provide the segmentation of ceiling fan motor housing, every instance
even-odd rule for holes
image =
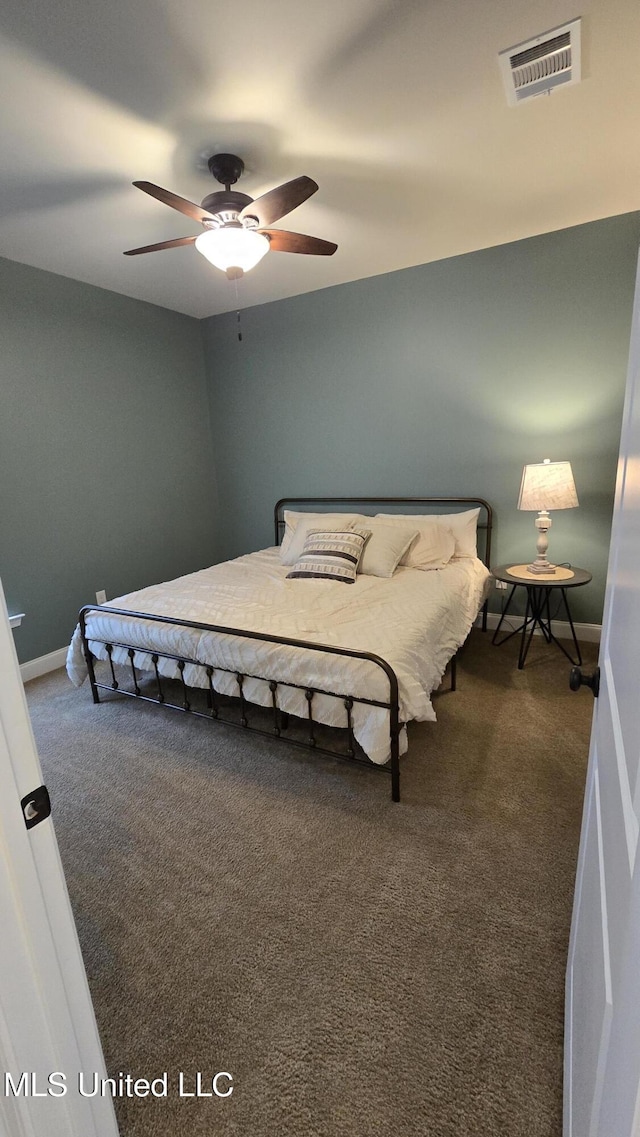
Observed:
[[[243,208],[251,203],[253,199],[247,195],[233,190],[221,190],[208,195],[201,201],[201,208],[214,215],[216,219],[224,214],[233,216],[227,216],[226,220],[236,220],[238,215]],[[218,224],[226,223],[221,220]],[[214,223],[209,223],[209,228]]]

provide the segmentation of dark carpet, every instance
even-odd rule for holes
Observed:
[[[168,1073],[168,1097],[118,1100],[116,1106],[123,1137],[414,1137],[494,1137],[559,1137],[561,1130],[564,977],[592,705],[591,695],[568,691],[569,665],[559,651],[536,639],[524,672],[516,671],[517,643],[497,648],[475,630],[460,657],[457,691],[436,696],[437,724],[412,724],[409,753],[402,761],[402,802],[391,804],[387,777],[119,697],[94,707],[88,689],[75,690],[61,671],[27,684],[28,698],[109,1071],[152,1079]],[[191,1093],[198,1070],[208,1091],[217,1070],[233,1074],[233,1094],[227,1099],[178,1097],[178,1074]],[[588,644],[586,666],[595,661],[596,649]]]

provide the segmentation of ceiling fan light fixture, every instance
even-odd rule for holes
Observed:
[[[227,273],[232,269],[239,269],[245,272],[255,267],[269,250],[270,244],[268,237],[255,231],[238,226],[227,226],[216,229],[209,229],[198,236],[195,242],[196,249],[217,268]]]

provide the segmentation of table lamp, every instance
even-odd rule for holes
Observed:
[[[524,465],[518,505],[518,509],[525,510],[539,511],[535,521],[538,532],[536,561],[527,566],[532,574],[551,575],[555,573],[557,566],[549,563],[546,556],[548,545],[547,533],[552,523],[547,510],[573,508],[579,505],[570,463],[566,461],[556,462],[546,459],[541,463]]]

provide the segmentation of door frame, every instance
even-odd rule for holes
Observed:
[[[594,888],[593,877],[587,875],[588,840],[595,841],[597,849],[599,918],[599,947],[602,954],[602,980],[603,1004],[590,1110],[590,1134],[603,1133],[601,1114],[606,1091],[611,1095],[610,1045],[626,992],[614,991],[613,968],[620,954],[612,961],[609,931],[609,898],[616,895],[615,889],[607,889],[605,828],[601,806],[601,772],[615,782],[619,804],[620,824],[626,849],[629,888],[632,893],[640,830],[637,812],[637,800],[640,795],[640,779],[634,788],[630,785],[610,654],[611,627],[628,485],[633,493],[637,484],[637,467],[630,471],[629,456],[636,453],[638,433],[636,403],[640,396],[640,256],[636,270],[633,312],[608,563],[599,660],[602,675],[599,702],[605,701],[609,710],[614,744],[608,763],[598,751],[598,702],[594,704],[570,936],[567,963],[565,995],[565,1044],[563,1133],[568,1137],[574,1134],[575,1103],[573,1099],[573,1080],[579,1039],[574,1038],[574,978],[581,933],[583,898],[588,905],[588,890]],[[640,1137],[640,1084],[635,1094],[635,1114],[631,1131],[635,1137]]]
[[[0,1103],[10,1137],[119,1137],[112,1097],[83,1098],[77,1091],[78,1072],[95,1072],[106,1078],[105,1063],[51,816],[27,831],[21,805],[22,798],[42,784],[42,775],[2,588],[0,581],[0,847]],[[67,1076],[66,1096],[21,1097],[4,1096],[4,1072],[35,1072],[38,1092],[47,1088],[48,1074],[59,1071]]]

